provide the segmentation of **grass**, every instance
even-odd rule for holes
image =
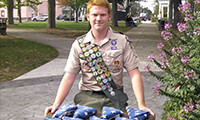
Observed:
[[[55,48],[45,45],[31,41],[16,38],[8,36],[0,36],[0,82],[5,81],[11,80],[33,69],[38,67],[47,62],[57,57],[58,53]],[[66,21],[58,21],[60,22],[56,22],[56,28],[54,29],[47,29],[47,22],[25,22],[12,25],[8,25],[9,28],[24,29],[32,30],[34,31],[43,32],[51,34],[55,34],[61,36],[67,37],[74,38],[86,33],[88,30],[89,26],[88,22],[80,22],[78,23]],[[125,33],[131,29],[130,27],[125,27],[125,23],[123,22],[118,22],[119,26],[120,27],[112,27],[112,29],[116,31]],[[111,23],[108,24],[111,26]]]
[[[56,49],[52,47],[42,44],[31,41],[15,38],[7,36],[0,36],[0,82],[5,81],[11,80],[33,69],[38,67],[43,64],[53,59],[58,56],[58,53]]]
[[[11,25],[7,26],[10,28],[25,29],[27,29],[32,30],[40,32],[48,33],[71,38],[75,38],[86,33],[88,33],[87,32],[89,28],[89,23],[87,22],[81,22],[77,23],[73,21],[57,21],[56,24],[56,28],[52,29],[47,29],[47,22],[25,22],[18,24]],[[112,27],[112,29],[116,31],[125,33],[131,29],[131,27],[125,27],[125,22],[118,22],[119,27]],[[111,26],[111,24],[113,23],[109,22],[109,26]]]

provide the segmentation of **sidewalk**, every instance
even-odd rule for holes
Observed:
[[[59,84],[63,74],[65,65],[70,48],[72,43],[74,39],[70,39],[51,35],[39,33],[34,32],[34,35],[31,31],[20,30],[8,29],[8,35],[10,35],[21,38],[35,41],[50,45],[56,48],[59,52],[59,57],[50,62],[45,64],[40,67],[29,72],[11,81],[0,83],[0,119],[9,120],[40,120],[44,119],[43,114],[45,108],[53,103],[57,90]],[[157,116],[156,120],[160,120],[162,111],[161,105],[162,105],[165,98],[158,96],[153,95],[153,86],[157,83],[156,79],[151,76],[144,71],[144,66],[148,64],[147,56],[150,54],[158,54],[157,45],[160,41],[160,37],[159,32],[155,24],[150,23],[142,24],[128,32],[126,34],[130,39],[134,41],[135,51],[136,49],[137,54],[141,61],[140,69],[142,77],[144,82],[145,94],[147,106],[151,108],[155,112]],[[129,79],[127,74],[125,71],[124,76],[124,82],[125,90],[129,97],[129,106],[137,108],[137,103],[131,88]],[[68,96],[65,100],[63,104],[72,104],[74,95],[78,92],[77,86],[79,81],[80,76],[79,74]],[[161,72],[155,67],[152,69],[157,72]]]

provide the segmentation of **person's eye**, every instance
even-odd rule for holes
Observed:
[[[98,14],[93,14],[94,17],[98,16],[96,15]]]
[[[105,14],[101,14],[102,17],[107,15]]]

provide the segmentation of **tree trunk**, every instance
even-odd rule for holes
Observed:
[[[21,7],[20,3],[21,5],[21,0],[17,0],[18,8],[17,6],[18,12],[18,17],[19,23],[22,23],[21,14]]]
[[[181,4],[181,0],[173,0],[174,4],[174,20],[173,25],[172,23],[173,28],[177,28],[177,23],[181,21],[182,19],[180,11],[178,9],[179,4]]]
[[[8,24],[14,24],[13,15],[13,8],[14,4],[13,0],[7,0],[7,7],[8,13],[7,11],[8,16],[7,14],[8,18]]]
[[[55,0],[48,0],[48,28],[55,28],[56,27],[55,22]]]
[[[126,18],[129,12],[130,7],[129,2],[131,0],[127,0],[126,7],[125,11],[126,9]],[[125,17],[126,28],[127,27],[129,26],[127,21]]]
[[[112,5],[112,25],[113,27],[117,27],[118,26],[118,22],[116,21],[118,21],[117,10],[117,4],[118,0],[113,0]]]
[[[22,23],[21,14],[21,6],[19,6],[18,9],[18,15],[19,23]]]
[[[173,12],[172,14],[173,10],[173,0],[170,0],[169,3],[169,20],[168,20],[170,24],[174,23],[172,22],[172,18]]]
[[[79,22],[78,17],[79,8],[77,8],[75,9],[76,15],[75,22],[78,23]]]

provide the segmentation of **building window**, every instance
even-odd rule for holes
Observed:
[[[5,11],[3,10],[1,10],[1,17],[5,17]]]
[[[167,12],[168,14],[167,10],[168,12],[168,7],[163,7],[163,17],[166,17],[167,19]]]

